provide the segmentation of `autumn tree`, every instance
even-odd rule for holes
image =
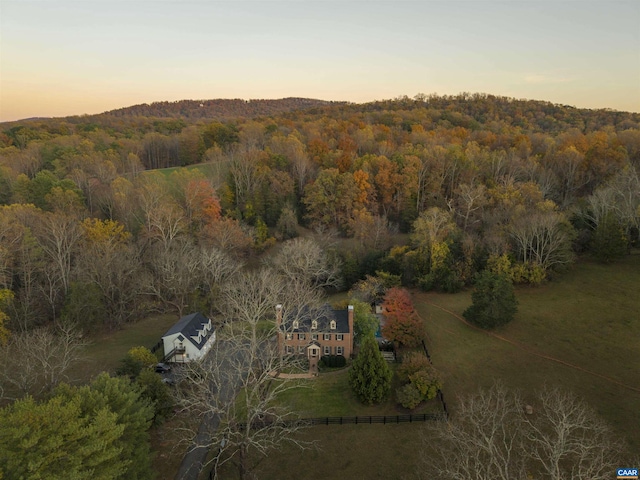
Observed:
[[[366,275],[364,279],[360,280],[354,284],[350,292],[353,297],[361,301],[371,304],[377,304],[382,302],[388,289],[401,286],[400,276],[390,274],[382,271],[378,271],[375,276],[370,275]]]
[[[397,343],[401,346],[407,347],[411,347],[419,345],[424,336],[424,326],[420,318],[415,310],[409,294],[407,290],[399,288],[390,288],[384,297],[383,308],[384,323],[382,327],[382,333],[384,338]]]
[[[398,381],[401,385],[396,392],[397,400],[403,407],[413,409],[423,401],[433,399],[442,387],[442,381],[439,374],[424,354],[417,352],[410,352],[403,356],[402,362],[397,370]]]
[[[140,291],[140,284],[138,276],[140,271],[140,260],[136,247],[131,241],[131,236],[120,223],[112,220],[86,219],[81,225],[83,235],[81,241],[82,249],[78,261],[78,276],[80,280],[96,285],[99,289],[107,312],[108,326],[113,327],[119,326],[135,315],[136,309],[135,301]]]
[[[9,320],[9,316],[6,312],[8,305],[13,301],[14,295],[12,291],[7,289],[0,289],[0,345],[4,345],[7,343],[10,333],[7,326]]]
[[[357,357],[352,363],[349,373],[349,384],[354,392],[362,402],[369,405],[383,401],[390,392],[391,386],[392,373],[388,364],[379,349],[378,344],[373,335],[368,335],[361,343]]]
[[[311,225],[337,228],[346,230],[352,220],[359,192],[353,176],[350,172],[341,173],[338,169],[323,169],[319,174],[315,181],[306,187],[303,201],[307,209],[307,218]]]
[[[248,255],[253,244],[252,232],[245,225],[241,224],[238,220],[226,217],[223,217],[218,220],[206,225],[200,233],[199,238],[205,245],[217,248],[224,252],[236,257],[242,257]]]
[[[117,375],[128,375],[132,377],[137,377],[143,369],[148,368],[157,363],[157,358],[147,347],[139,346],[130,349],[122,360],[120,366],[117,371]]]

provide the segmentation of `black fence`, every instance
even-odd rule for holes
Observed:
[[[273,421],[265,420],[252,422],[252,428],[258,430],[264,428],[273,426],[288,427],[296,426],[337,425],[366,424],[390,424],[413,423],[432,421],[446,421],[446,415],[442,413],[427,413],[425,414],[416,414],[385,416],[374,416],[326,417],[304,418],[296,420],[282,421]],[[240,430],[246,429],[246,423],[242,423],[238,425]]]
[[[437,413],[430,413],[426,414],[415,414],[388,416],[366,416],[344,417],[324,417],[301,420],[312,425],[333,425],[356,424],[394,424],[433,421],[440,421],[445,420],[443,414]]]
[[[444,397],[443,392],[439,389],[437,393],[437,397],[436,397],[441,404],[443,409],[443,413],[445,417],[445,419],[449,419],[449,415],[446,403],[444,399]],[[424,340],[421,341],[425,355],[430,363],[433,365],[433,363],[427,348]]]

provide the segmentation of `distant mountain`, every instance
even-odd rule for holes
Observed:
[[[167,118],[200,119],[216,119],[221,120],[235,118],[250,118],[276,115],[288,112],[329,106],[346,103],[312,99],[291,97],[275,100],[253,99],[255,100],[232,99],[194,100],[189,100],[154,102],[150,104],[141,104],[110,111],[100,114],[116,117],[144,117]]]

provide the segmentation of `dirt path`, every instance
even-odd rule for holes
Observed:
[[[601,374],[597,373],[548,355],[538,352],[526,345],[486,330],[480,328],[468,322],[461,316],[445,308],[426,300],[421,300],[426,304],[439,309],[449,314],[458,320],[471,328],[502,341],[510,344],[526,352],[531,355],[560,364],[567,367],[595,376],[613,384],[617,385],[629,390],[640,393],[640,389],[621,382]]]

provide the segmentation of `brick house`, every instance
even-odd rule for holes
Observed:
[[[327,305],[321,309],[305,314],[292,315],[293,318],[283,321],[282,305],[276,305],[276,323],[278,331],[278,344],[281,355],[304,355],[309,359],[311,370],[322,355],[342,355],[346,358],[350,358],[353,350],[353,331],[354,313],[353,306],[349,305],[347,310],[335,310]]]

